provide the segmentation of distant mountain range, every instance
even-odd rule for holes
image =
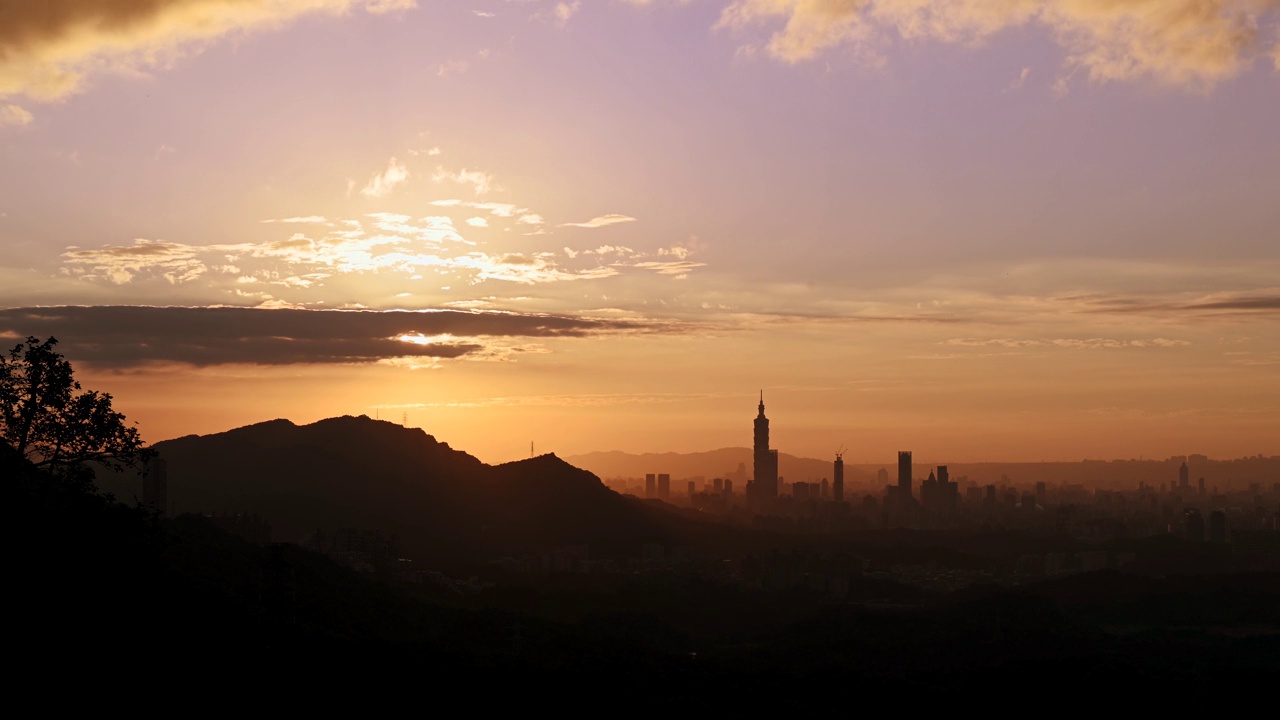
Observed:
[[[1083,484],[1092,487],[1133,489],[1141,482],[1154,486],[1177,481],[1179,465],[1186,459],[1193,487],[1204,476],[1207,491],[1243,490],[1251,483],[1260,483],[1267,487],[1280,480],[1280,457],[1257,456],[1228,460],[1219,460],[1193,455],[1157,460],[1086,460],[1075,462],[992,462],[948,464],[950,479],[966,478],[976,484],[1001,484],[1006,476],[1013,485],[1026,486],[1039,482],[1058,484]],[[567,462],[604,478],[637,478],[649,473],[670,473],[673,481],[701,476],[709,479],[719,477],[736,478],[740,462],[745,470],[743,482],[752,475],[752,450],[748,448],[725,448],[712,451],[692,453],[653,453],[635,454],[616,451],[588,453],[566,457]],[[779,453],[779,474],[789,482],[833,479],[833,461],[800,457]],[[890,484],[897,481],[896,453],[892,462],[879,465],[846,463],[845,480],[848,491],[881,494],[883,485],[875,478],[879,468],[887,469]],[[917,456],[912,475],[918,480],[927,477],[936,467]]]
[[[658,503],[621,496],[606,488],[595,475],[577,468],[551,454],[491,467],[419,430],[365,417],[347,416],[300,426],[286,420],[274,420],[211,435],[184,437],[155,444],[168,466],[169,514],[255,512],[271,524],[274,540],[299,542],[315,531],[341,528],[376,529],[398,536],[404,555],[423,561],[479,561],[578,543],[590,543],[594,554],[613,546],[636,546],[648,542],[671,544],[716,544],[738,531],[684,517]],[[140,480],[100,473],[99,487],[127,502],[141,495]]]

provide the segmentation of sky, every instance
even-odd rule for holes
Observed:
[[[0,340],[55,336],[85,387],[106,392],[149,442],[285,417],[300,423],[348,413],[405,422],[490,462],[603,450],[688,452],[747,445],[762,390],[777,449],[796,455],[890,464],[899,449],[948,462],[1280,454],[1280,0],[183,0],[0,0]]]

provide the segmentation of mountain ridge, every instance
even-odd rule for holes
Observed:
[[[273,539],[302,543],[311,533],[342,528],[375,529],[397,537],[406,557],[433,562],[460,561],[477,562],[551,549],[569,544],[591,544],[594,551],[612,546],[634,546],[650,542],[677,544],[715,540],[724,530],[611,491],[591,472],[575,467],[553,453],[491,466],[422,430],[362,416],[343,416],[301,425],[280,418],[207,435],[194,435],[156,443],[155,448],[167,464],[170,514],[256,513],[272,525]],[[141,496],[139,479],[100,475],[99,487],[120,497]]]

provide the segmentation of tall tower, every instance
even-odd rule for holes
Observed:
[[[899,451],[898,456],[898,476],[897,480],[899,497],[905,503],[909,503],[913,497],[912,490],[912,455],[911,451]]]
[[[762,391],[758,408],[758,414],[754,421],[754,479],[756,491],[760,497],[772,499],[778,497],[778,476],[777,453],[769,448],[769,421],[765,414]]]
[[[1185,461],[1181,465],[1179,471],[1179,488],[1189,488],[1189,468]]]
[[[837,502],[844,502],[844,463],[842,457],[842,453],[837,453],[834,465],[834,472],[832,489],[833,491],[833,499]]]

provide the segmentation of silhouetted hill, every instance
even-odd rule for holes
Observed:
[[[0,532],[10,550],[7,648],[20,660],[10,678],[16,686],[43,695],[55,688],[101,704],[104,692],[145,682],[154,694],[196,682],[202,697],[223,697],[257,681],[251,696],[333,706],[339,692],[421,695],[422,677],[457,688],[498,677],[510,690],[489,704],[529,707],[529,688],[542,689],[559,707],[600,700],[589,693],[563,693],[565,677],[587,687],[608,687],[620,678],[652,691],[634,693],[627,706],[740,708],[791,706],[830,711],[830,686],[854,697],[908,697],[950,705],[976,690],[1025,704],[1069,696],[1095,705],[1139,688],[1169,689],[1155,697],[1220,700],[1228,694],[1266,688],[1280,670],[1280,575],[1271,572],[1148,578],[1107,571],[1057,578],[1016,588],[977,585],[949,595],[895,590],[895,604],[838,601],[805,590],[752,591],[714,581],[674,575],[554,575],[535,584],[499,586],[476,594],[442,597],[374,581],[293,544],[249,544],[193,514],[167,520],[49,479],[0,442]],[[555,521],[562,505],[600,494],[599,481],[551,456],[481,470],[480,492],[503,491],[552,506],[531,513]],[[308,429],[273,422],[264,426],[276,452],[289,452]],[[226,447],[243,447],[260,436],[244,427]],[[88,669],[71,686],[64,668],[69,661]],[[429,450],[473,468],[474,462],[444,447]],[[924,539],[901,535],[885,540],[923,544]]]
[[[370,528],[397,535],[405,556],[425,561],[486,560],[577,543],[591,543],[592,550],[653,541],[680,544],[710,540],[725,531],[697,523],[608,490],[596,477],[551,455],[491,467],[421,431],[361,416],[333,418],[302,426],[280,419],[207,436],[188,436],[155,445],[168,464],[170,514],[256,512],[272,525],[274,540],[299,541],[319,529]],[[100,486],[124,499],[140,494],[137,480],[103,477]]]

